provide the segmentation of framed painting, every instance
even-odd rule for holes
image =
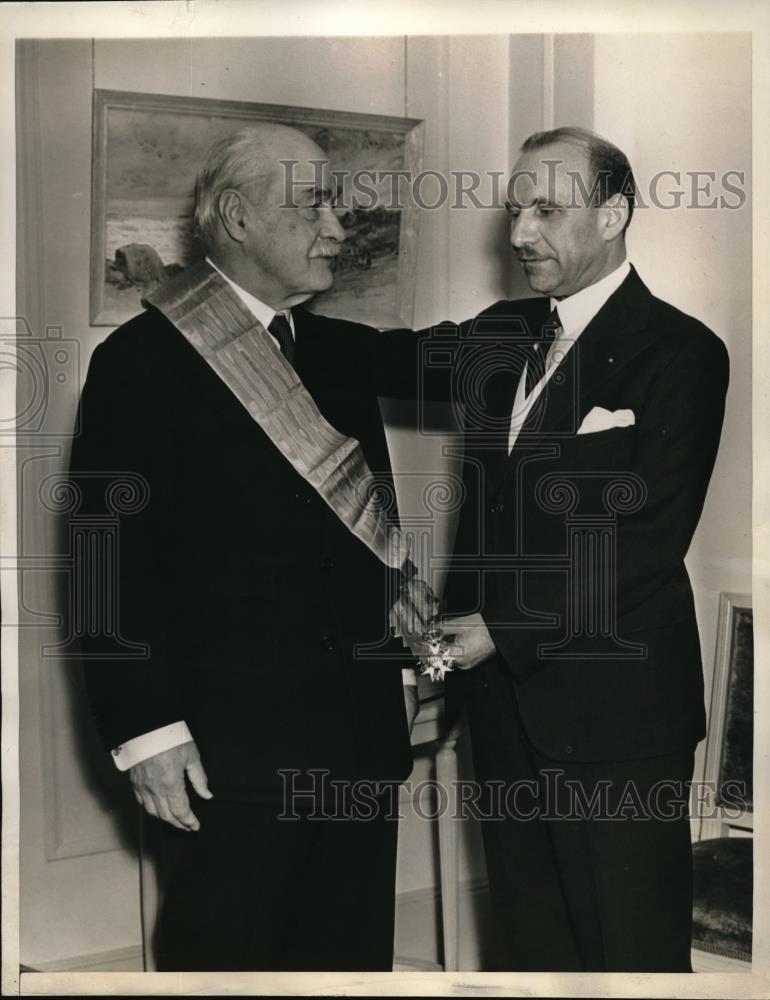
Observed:
[[[263,120],[301,129],[319,144],[342,179],[363,173],[368,179],[360,197],[345,194],[339,217],[349,233],[337,262],[334,287],[311,301],[312,310],[382,328],[413,325],[417,214],[407,183],[400,185],[394,198],[394,171],[409,171],[412,178],[420,173],[424,123],[415,119],[266,104],[111,91],[95,89],[93,109],[93,169],[90,324],[116,326],[140,311],[143,294],[203,255],[192,231],[194,179],[208,147],[226,135]]]
[[[718,631],[706,753],[705,780],[714,786],[714,805],[719,809],[729,806],[733,824],[750,828],[753,808],[753,732],[754,710],[753,681],[754,673],[752,600],[748,594],[721,593],[720,599]]]

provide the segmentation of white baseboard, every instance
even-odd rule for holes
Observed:
[[[438,888],[426,888],[398,894],[396,899],[395,968],[413,971],[443,971],[442,936],[440,894]],[[117,949],[51,961],[26,964],[25,971],[36,972],[62,972],[69,971],[102,972],[144,971],[142,947],[138,946]],[[483,902],[488,892],[485,879],[461,883],[459,889],[461,940],[460,967],[471,972],[481,968],[476,913],[479,902]]]
[[[400,894],[397,901],[396,928],[396,956],[394,960],[394,971],[416,971],[431,972],[444,971],[439,959],[441,955],[441,932],[440,921],[431,923],[431,915],[438,903],[438,892],[432,888]],[[130,972],[143,971],[142,947],[137,946],[25,966],[25,972],[61,972],[72,971],[95,972]],[[692,949],[692,964],[694,973],[713,973],[718,972],[751,973],[751,963]],[[485,894],[488,888],[484,882],[468,882],[461,886],[461,927],[464,912],[470,910],[472,897]],[[462,971],[479,971],[473,957],[479,958],[477,950],[466,944],[461,953],[460,967]],[[415,956],[414,952],[425,954],[429,947],[435,955],[435,960]],[[408,934],[414,925],[423,930],[421,934]]]
[[[724,972],[731,973],[751,973],[752,969],[751,963],[699,950],[693,948],[691,957],[693,972],[700,973],[720,973]]]
[[[25,971],[34,972],[65,972],[72,971],[95,972],[129,972],[144,971],[142,946],[138,945],[131,947],[111,950],[52,961],[25,965]]]
[[[443,972],[444,970],[442,965],[422,959],[395,959],[393,969],[394,972],[412,972],[416,971],[423,972]]]
[[[443,970],[443,931],[441,921],[440,891],[436,886],[399,893],[396,898],[395,966],[430,971]],[[482,971],[483,942],[489,926],[489,899],[488,886],[485,879],[473,879],[459,883],[459,911],[460,943],[459,966],[462,971]]]
[[[408,970],[441,971],[443,955],[439,889],[428,888],[398,894],[396,901],[396,940],[394,968]],[[482,940],[483,928],[479,926],[478,915],[488,904],[488,886],[485,880],[470,880],[459,885],[460,921],[460,953],[459,966],[461,971],[482,971]],[[692,949],[692,965],[694,973],[751,973],[751,963]]]

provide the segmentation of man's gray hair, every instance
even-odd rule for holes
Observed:
[[[584,149],[587,154],[591,171],[593,175],[591,179],[592,190],[597,192],[598,204],[602,204],[615,194],[620,192],[626,199],[630,210],[624,229],[624,233],[630,223],[633,214],[636,197],[636,182],[628,158],[620,149],[606,139],[587,129],[575,126],[564,126],[552,130],[537,132],[529,136],[521,146],[521,152],[539,149],[560,142],[572,143]]]
[[[239,190],[264,178],[265,163],[262,153],[264,138],[261,132],[253,128],[247,128],[226,136],[211,147],[197,176],[195,184],[193,225],[195,233],[207,252],[212,249],[217,231],[219,199],[225,190],[232,188]]]

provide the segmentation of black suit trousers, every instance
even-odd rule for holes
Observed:
[[[688,813],[689,787],[693,771],[693,747],[659,757],[622,761],[580,762],[550,760],[539,754],[529,741],[519,715],[512,679],[496,658],[472,670],[467,698],[476,780],[482,784],[483,835],[490,887],[497,923],[496,965],[502,970],[561,971],[690,972],[692,865]]]
[[[202,826],[197,833],[184,832],[153,820],[164,890],[155,944],[159,971],[391,971],[393,956],[397,823],[396,813],[384,803],[375,816],[364,818],[311,819],[306,811],[297,819],[282,818],[282,806],[195,800],[195,809]]]

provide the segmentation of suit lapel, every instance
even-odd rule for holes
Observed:
[[[499,486],[510,475],[518,457],[517,450],[526,443],[532,445],[542,437],[556,432],[575,433],[583,412],[583,401],[605,382],[618,374],[657,338],[657,333],[648,327],[652,295],[632,267],[629,275],[582,332],[562,363],[551,378],[528,416],[512,452],[503,465]]]
[[[499,346],[503,349],[494,361],[495,368],[482,384],[483,399],[477,401],[483,410],[482,420],[466,422],[466,440],[484,464],[486,482],[494,482],[501,474],[508,459],[508,443],[512,413],[517,389],[523,369],[523,362],[533,338],[549,314],[549,299],[532,299],[515,303],[516,315],[508,315],[514,303],[504,302],[488,320],[491,326],[500,330]],[[481,377],[484,370],[474,362],[480,345],[471,343],[468,369],[478,370]],[[495,356],[490,353],[496,349],[491,344],[482,348],[485,359]],[[466,384],[465,389],[473,394],[474,388]],[[474,408],[468,400],[466,407]],[[463,367],[462,358],[458,367]]]

